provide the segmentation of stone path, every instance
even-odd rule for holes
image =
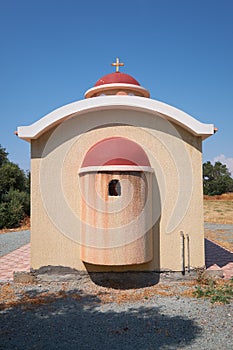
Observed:
[[[30,271],[30,243],[29,243],[1,257],[0,258],[0,281],[8,281],[13,280],[13,271]],[[233,253],[229,252],[218,245],[207,239],[205,239],[205,243],[206,265],[207,269],[214,270],[222,270],[224,278],[229,278],[233,277]]]

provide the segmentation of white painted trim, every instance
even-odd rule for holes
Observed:
[[[154,172],[154,169],[148,166],[135,166],[113,165],[108,165],[104,166],[91,166],[80,168],[79,173],[79,174],[92,172],[107,171],[126,171],[145,172]]]
[[[101,91],[102,92],[109,90],[119,89],[133,91],[141,93],[143,96],[149,98],[150,96],[150,94],[148,90],[143,87],[139,85],[130,84],[122,83],[112,83],[110,84],[104,84],[96,86],[90,89],[85,92],[85,98],[90,98],[95,94]]]
[[[32,139],[36,139],[45,132],[56,125],[60,124],[65,120],[75,115],[76,117],[88,112],[103,110],[123,109],[130,110],[139,110],[144,112],[148,112],[152,114],[160,114],[162,118],[164,118],[181,126],[196,136],[201,136],[203,140],[214,133],[214,124],[205,124],[200,122],[186,113],[176,108],[162,102],[147,98],[134,96],[105,96],[103,97],[95,97],[88,99],[77,101],[59,108],[53,111],[29,126],[24,126],[18,127],[17,132],[19,137],[28,141]]]

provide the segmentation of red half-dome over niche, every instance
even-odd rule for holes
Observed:
[[[94,86],[98,86],[106,84],[113,84],[120,83],[127,84],[131,84],[140,86],[139,82],[131,76],[127,74],[119,72],[115,72],[106,75],[99,79]]]
[[[100,78],[96,83],[93,88],[87,90],[85,94],[85,98],[88,98],[109,95],[133,95],[143,97],[150,97],[150,94],[148,90],[141,86],[139,82],[134,78],[131,75],[119,72],[119,67],[124,65],[124,63],[121,63],[118,58],[117,58],[115,63],[111,64],[116,67],[116,72],[108,74]]]
[[[142,147],[135,142],[126,138],[122,137],[111,137],[102,140],[98,142],[90,148],[86,154],[82,164],[81,169],[89,167],[99,168],[99,170],[109,169],[117,167],[126,167],[130,170],[134,170],[137,168],[151,167],[148,157]]]

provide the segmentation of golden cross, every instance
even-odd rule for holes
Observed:
[[[119,68],[120,66],[124,66],[124,63],[120,63],[120,62],[119,58],[116,58],[116,62],[112,63],[111,65],[116,67],[116,72],[119,72]]]

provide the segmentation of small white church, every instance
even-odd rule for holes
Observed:
[[[215,133],[213,124],[204,124],[186,113],[169,105],[150,98],[150,92],[139,84],[135,78],[119,71],[119,67],[124,65],[117,60],[113,65],[116,71],[100,78],[93,87],[86,91],[84,99],[58,108],[29,126],[18,127],[17,136],[31,143],[31,269],[37,269],[44,266],[61,266],[93,272],[154,271],[182,271],[186,268],[197,268],[205,266],[202,176],[202,141]]]

